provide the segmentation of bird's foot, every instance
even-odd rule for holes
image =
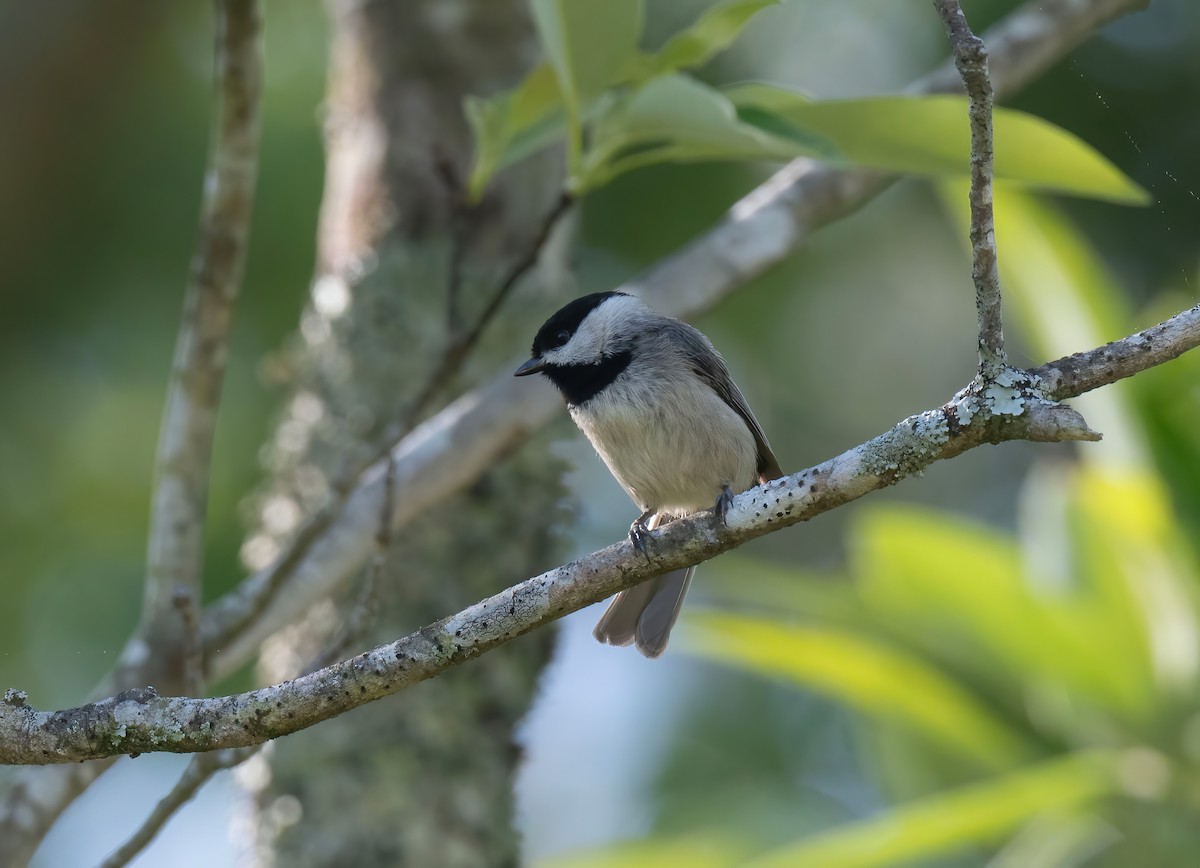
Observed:
[[[646,542],[650,534],[650,530],[645,523],[647,518],[653,515],[653,510],[648,510],[634,520],[629,529],[629,537],[631,542],[635,549],[643,555],[649,562],[650,558],[647,548]]]
[[[729,487],[724,485],[721,492],[718,496],[714,505],[713,511],[720,519],[722,524],[726,523],[726,515],[733,502],[734,496]]]

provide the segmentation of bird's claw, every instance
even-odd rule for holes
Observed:
[[[721,492],[718,496],[714,505],[713,511],[720,519],[723,525],[726,523],[726,515],[733,502],[734,496],[728,486],[723,486]]]
[[[647,514],[640,515],[631,525],[629,531],[629,538],[634,548],[644,556],[649,562],[650,558],[647,548],[647,540],[651,531],[644,522]]]

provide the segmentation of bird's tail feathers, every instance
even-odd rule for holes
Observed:
[[[613,600],[595,627],[593,634],[599,642],[621,646],[633,643],[644,656],[654,658],[662,654],[666,647],[671,630],[677,620],[683,600],[695,570],[694,566],[664,574],[620,593]]]

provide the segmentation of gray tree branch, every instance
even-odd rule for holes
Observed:
[[[983,41],[973,34],[957,0],[933,0],[942,19],[951,45],[955,65],[961,77],[968,99],[971,140],[970,169],[970,238],[972,249],[972,276],[975,287],[978,319],[980,370],[984,376],[996,376],[1008,364],[1004,344],[1000,288],[995,239],[992,186],[994,156],[992,123],[993,93],[988,70],[988,51]]]
[[[202,587],[203,542],[212,445],[221,387],[227,361],[229,329],[244,267],[257,170],[263,56],[260,0],[221,0],[215,4],[217,19],[214,68],[216,105],[197,244],[187,288],[157,452],[141,631],[159,670],[155,683],[181,685],[193,695],[202,692],[198,610]]]
[[[244,266],[257,169],[260,97],[263,60],[260,0],[218,0],[214,64],[215,115],[205,176],[197,242],[189,276],[156,457],[142,620],[127,646],[124,666],[137,681],[177,685],[195,694],[202,691],[203,669],[199,625],[204,522],[215,417],[228,351],[229,325]],[[35,779],[20,779],[0,802],[0,864],[23,864],[59,812],[110,766],[107,762],[54,770]]]
[[[648,561],[627,540],[523,582],[399,640],[293,680],[246,693],[210,699],[162,697],[147,689],[134,689],[96,703],[64,711],[38,711],[28,705],[24,693],[9,691],[0,707],[0,762],[22,764],[61,763],[151,751],[191,752],[251,746],[302,729],[445,672],[534,629],[659,574],[709,559],[749,540],[814,517],[923,471],[927,466],[983,444],[1015,440],[1046,442],[1100,439],[1074,410],[1053,400],[1072,397],[1174,358],[1200,343],[1199,305],[1158,325],[1111,344],[1027,371],[1008,370],[994,382],[974,381],[942,407],[907,418],[879,436],[817,466],[755,488],[737,497],[723,523],[708,512],[677,521],[652,534]]]
[[[130,862],[150,844],[176,812],[195,796],[208,780],[219,771],[236,767],[257,753],[262,745],[254,745],[243,748],[203,753],[194,756],[169,793],[161,799],[142,824],[101,863],[101,868],[120,868]],[[347,615],[339,635],[308,667],[306,673],[327,666],[344,657],[367,633],[377,616],[379,607],[379,588],[385,561],[391,544],[391,529],[390,514],[394,501],[394,487],[390,471],[385,479],[385,495],[379,518],[376,540],[377,549],[367,570],[358,600]]]
[[[731,208],[720,224],[621,289],[640,295],[659,310],[687,319],[698,315],[802,246],[818,228],[851,214],[894,181],[894,177],[863,170],[833,170],[803,158],[788,165]],[[219,678],[242,664],[262,640],[354,575],[369,555],[383,469],[381,461],[364,473],[339,512],[292,557],[285,582],[270,568],[250,577],[205,612],[203,627],[209,672]],[[399,527],[450,492],[469,484],[502,455],[561,413],[561,404],[549,390],[526,389],[503,373],[489,384],[457,400],[397,443],[392,450],[402,497],[394,516]],[[1059,0],[1026,4],[985,34],[992,48],[992,78],[997,94],[1010,94],[1070,50],[1106,20],[1140,5],[1139,0]],[[907,88],[914,93],[950,91],[963,86],[950,62]],[[262,607],[263,596],[271,596],[270,606]]]
[[[122,868],[135,858],[157,835],[175,813],[194,797],[206,782],[218,771],[234,767],[253,755],[257,748],[241,749],[200,754],[192,758],[185,770],[169,792],[160,800],[142,825],[101,863],[100,868]]]
[[[724,221],[627,287],[642,292],[662,310],[688,317],[704,311],[745,281],[771,267],[800,246],[819,227],[849,214],[883,190],[892,179],[875,173],[824,169],[808,160],[787,166],[732,209]],[[559,411],[554,397],[536,389],[517,390],[503,377],[451,405],[394,448],[404,504],[414,503],[415,509],[396,516],[397,526],[447,490],[466,485],[503,452],[537,430]],[[298,561],[286,592],[267,615],[210,650],[205,663],[210,674],[226,674],[244,663],[262,639],[354,573],[371,552],[372,503],[378,504],[382,485],[381,466],[367,474],[346,508]],[[999,97],[1010,95],[1041,74],[1110,19],[1145,5],[1143,0],[1050,0],[1025,3],[984,35],[990,49],[993,84]],[[36,769],[38,774],[23,776],[0,803],[0,864],[23,864],[57,815],[105,769],[107,761]],[[121,666],[97,687],[96,696],[151,682],[153,669],[145,643],[135,636],[123,653]],[[221,636],[230,620],[237,620],[262,577],[256,574],[230,596],[206,611],[201,625],[206,637]],[[909,86],[908,92],[945,92],[961,86],[953,66],[948,64]],[[1076,382],[1071,366],[1048,374],[1056,381]],[[435,472],[435,468],[456,470],[449,480]],[[1196,329],[1194,317],[1185,328]]]

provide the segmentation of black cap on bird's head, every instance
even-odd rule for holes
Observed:
[[[597,307],[611,298],[629,295],[622,292],[611,291],[586,295],[569,302],[546,320],[535,337],[531,349],[531,358],[514,372],[514,376],[525,376],[543,371],[546,366],[544,357],[547,352],[560,348],[569,341],[585,318]]]

